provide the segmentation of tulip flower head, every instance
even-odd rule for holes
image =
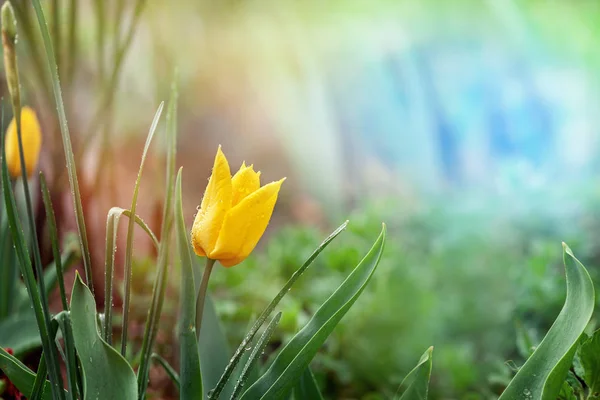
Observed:
[[[251,253],[264,233],[271,217],[278,195],[281,186],[285,178],[260,187],[260,172],[255,172],[252,165],[248,166],[243,163],[238,172],[232,177],[227,159],[219,147],[215,160],[211,176],[193,225],[191,235],[191,240],[195,253],[200,256],[205,256],[210,259],[217,260],[225,267],[229,267],[239,264]]]
[[[41,144],[42,138],[40,125],[35,111],[28,107],[23,107],[21,111],[21,132],[24,158],[27,175],[31,176],[38,161],[41,148]],[[19,146],[17,128],[15,118],[13,118],[8,127],[6,132],[5,145],[5,153],[8,169],[10,174],[13,178],[17,178],[21,176],[21,165],[19,151]]]

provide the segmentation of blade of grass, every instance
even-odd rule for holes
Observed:
[[[109,210],[107,218],[105,259],[105,295],[103,335],[104,340],[108,343],[112,345],[112,310],[113,288],[113,283],[114,265],[116,249],[116,244],[119,222],[122,215],[131,218],[130,210],[126,210],[119,207],[114,207]],[[152,241],[157,250],[159,247],[159,243],[154,233],[140,217],[136,215],[135,221],[148,235]]]
[[[346,228],[348,221],[346,221],[341,225],[324,240],[299,269],[295,271],[288,281],[276,296],[260,315],[255,323],[237,348],[234,354],[213,391],[209,393],[209,399],[218,399],[220,394],[228,381],[241,358],[247,346],[253,339],[257,332],[274,309],[281,300],[288,292],[292,286],[302,274],[325,248]]]
[[[152,301],[145,327],[141,353],[140,364],[138,371],[138,390],[140,399],[144,399],[148,381],[148,370],[151,352],[158,329],[158,324],[162,308],[166,286],[167,268],[170,252],[170,238],[173,221],[173,200],[175,160],[177,123],[177,102],[178,92],[175,78],[172,87],[166,119],[166,132],[168,147],[166,169],[166,185],[164,207],[157,266],[158,270],[154,283]]]
[[[125,356],[126,352],[128,331],[129,307],[131,295],[132,265],[132,254],[133,248],[134,226],[135,218],[130,218],[129,220],[127,233],[124,272],[125,279],[124,286],[125,292],[123,306],[123,317],[121,343],[121,354]],[[140,165],[134,188],[130,211],[135,216],[140,184],[144,166],[148,151],[158,124],[165,102],[161,102],[152,122],[143,151]]]
[[[180,389],[180,379],[179,375],[173,368],[166,360],[156,353],[152,353],[151,360],[159,364],[165,371],[169,377],[176,387],[179,392]]]
[[[196,334],[196,296],[194,276],[183,214],[182,197],[182,169],[180,168],[176,178],[175,191],[175,201],[174,208],[176,228],[176,240],[179,251],[179,256],[181,265],[180,310],[179,332],[181,385],[180,394],[180,399],[197,399],[202,400],[203,392],[203,387],[198,348],[198,342]]]
[[[31,398],[32,400],[36,400],[41,398],[43,392],[43,388],[46,381],[47,371],[47,364],[45,359],[45,355],[43,352],[40,358],[32,391]],[[56,338],[56,334],[58,329],[58,324],[56,321],[52,321],[51,328],[51,340],[54,342]]]
[[[264,350],[274,331],[280,320],[282,313],[278,312],[273,318],[267,326],[265,330],[255,345],[243,369],[232,394],[231,399],[234,400],[238,398],[242,391],[249,375],[251,369],[264,352]]]
[[[8,170],[4,153],[4,146],[2,146],[2,167],[4,200],[7,207],[7,215],[13,241],[21,270],[34,311],[39,329],[42,342],[43,351],[47,354],[52,354],[54,345],[50,341],[50,330],[49,315],[45,313],[42,303],[39,288],[36,283],[31,263],[19,219],[16,214],[16,206],[14,197],[9,182]],[[59,363],[52,363],[49,369],[51,373],[52,381],[52,393],[54,399],[63,399],[62,381],[56,367]]]
[[[68,38],[67,46],[68,48],[68,63],[65,72],[68,87],[72,86],[75,76],[75,67],[77,60],[78,51],[77,46],[76,36],[78,21],[78,0],[71,0],[69,6]],[[72,104],[71,100],[68,104]],[[73,91],[69,92],[73,94]]]
[[[62,63],[61,64],[62,57],[61,18],[59,6],[59,0],[52,0],[51,6],[52,20],[52,34],[54,42],[54,46],[57,63],[60,72],[61,71]]]
[[[79,237],[86,279],[86,283],[93,295],[94,294],[93,281],[91,270],[91,263],[88,240],[79,187],[74,156],[66,116],[55,57],[46,21],[40,0],[32,0],[39,26],[42,36],[47,59],[48,68],[51,78],[52,86],[56,104],[67,168],[73,203],[75,209],[76,221]]]
[[[40,171],[40,183],[45,210],[47,223],[54,259],[55,268],[57,276],[63,310],[67,311],[68,309],[63,273],[63,269],[58,239],[58,234],[56,226],[56,222],[51,200],[44,174]]]
[[[79,398],[83,399],[83,386],[78,383],[78,360],[76,354],[73,334],[71,322],[69,313],[65,312],[61,312],[55,316],[62,333],[64,342],[67,374],[69,391],[74,399],[78,398],[77,393],[79,394]]]

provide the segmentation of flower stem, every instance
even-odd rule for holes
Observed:
[[[200,337],[200,333],[205,301],[209,278],[216,260],[207,258],[203,275],[197,298],[196,305],[196,329],[198,338]]]

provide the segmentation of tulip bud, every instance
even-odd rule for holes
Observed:
[[[14,110],[20,106],[20,97],[19,80],[15,48],[16,40],[16,22],[12,6],[8,0],[3,5],[0,12],[0,18],[2,25],[2,40],[4,55],[4,64],[7,82],[7,83]]]
[[[40,125],[35,111],[28,107],[24,107],[21,111],[21,135],[24,161],[27,173],[27,176],[31,176],[38,162],[41,146],[42,138]],[[5,155],[8,168],[10,175],[15,179],[22,176],[17,127],[15,118],[14,117],[7,129],[5,137]]]

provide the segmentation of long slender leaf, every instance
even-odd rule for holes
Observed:
[[[94,298],[77,273],[73,287],[70,305],[74,341],[78,352],[84,379],[84,400],[99,399],[114,399],[133,400],[137,399],[137,389],[135,375],[127,361],[113,348],[102,339],[97,329],[96,315]]]
[[[398,395],[394,397],[397,400],[427,400],[429,384],[432,367],[432,357],[433,347],[430,347],[421,357],[418,363],[412,371],[405,377],[398,390]]]
[[[180,379],[179,375],[167,361],[159,355],[154,352],[151,356],[151,360],[157,362],[165,371],[174,384],[179,391],[180,389]]]
[[[74,394],[78,392],[81,398],[83,398],[83,388],[78,383],[77,372],[78,374],[78,362],[75,350],[75,345],[70,317],[70,314],[66,312],[61,312],[54,317],[58,322],[60,328],[64,339],[65,353],[65,362],[67,371],[68,385],[69,391],[74,399],[78,397]]]
[[[40,186],[41,188],[43,201],[45,209],[48,228],[54,259],[55,266],[54,271],[55,271],[59,287],[63,310],[68,311],[68,306],[64,282],[63,272],[63,268],[59,246],[55,215],[53,209],[49,191],[46,182],[44,174],[40,171]],[[60,35],[60,30],[57,26],[56,31],[57,36],[56,38],[57,42]],[[53,22],[56,26],[58,23],[58,19]]]
[[[208,397],[208,391],[216,386],[223,372],[228,364],[231,353],[226,337],[215,309],[213,300],[209,294],[207,294],[204,305],[203,320],[202,326],[203,332],[199,339],[198,344],[200,356],[201,367],[205,398]],[[225,386],[221,394],[222,398],[230,398],[234,387],[234,383],[231,379]],[[201,271],[198,265],[194,264],[194,271]],[[199,258],[193,257],[193,264]],[[200,278],[199,276],[196,283]]]
[[[42,353],[39,362],[35,380],[31,395],[31,400],[36,400],[41,398],[46,380],[47,372],[47,364],[45,359],[45,355],[46,354]],[[58,329],[58,325],[57,321],[53,320],[51,324],[51,334],[50,338],[54,343],[56,340],[56,336]]]
[[[94,293],[91,269],[91,261],[80,192],[78,181],[74,156],[67,121],[58,74],[58,70],[52,43],[43,10],[40,0],[32,0],[36,14],[45,49],[49,72],[51,77],[52,85],[59,121],[69,180],[75,211],[76,221],[80,242],[81,250],[86,278],[86,282],[92,294]]]
[[[295,335],[287,345],[282,349],[265,374],[246,391],[241,398],[245,400],[280,398],[290,391],[302,374],[316,353],[335,327],[361,294],[370,280],[380,260],[384,247],[386,232],[384,224],[381,233],[371,249],[363,259],[347,278],[329,298],[322,305],[303,329]]]
[[[174,206],[176,230],[176,238],[181,266],[180,320],[179,329],[180,351],[180,380],[181,384],[180,393],[180,399],[184,400],[191,399],[203,399],[203,389],[195,321],[196,311],[196,296],[194,276],[184,220],[182,201],[182,171],[181,167],[176,177]]]
[[[126,243],[124,271],[125,275],[124,289],[125,293],[123,305],[123,315],[121,345],[121,354],[125,355],[126,351],[128,331],[129,309],[131,294],[132,266],[133,239],[134,235],[134,218],[129,219]],[[137,200],[144,166],[148,151],[158,124],[163,108],[165,102],[161,102],[152,122],[143,151],[139,169],[134,187],[131,206],[130,210],[131,214],[136,215]]]
[[[15,357],[11,355],[0,346],[0,368],[4,373],[17,388],[21,392],[28,398],[32,397],[31,396],[36,376],[31,370]],[[42,400],[49,400],[53,399],[50,383],[46,380],[42,393]]]
[[[294,389],[294,400],[323,400],[323,397],[320,391],[316,381],[310,367],[307,367],[300,378]]]
[[[594,288],[593,283],[585,267],[577,260],[568,246],[563,243],[565,268],[566,272],[567,293],[564,305],[556,320],[540,344],[511,381],[500,397],[500,400],[509,400],[523,398],[530,400],[555,400],[559,393],[575,353],[578,340],[588,323],[592,315],[594,307]]]
[[[42,354],[39,361],[35,379],[31,395],[30,396],[32,400],[36,400],[41,398],[43,389],[43,385],[45,384],[47,373],[47,367],[44,352]]]
[[[232,400],[238,398],[246,383],[250,372],[254,365],[263,354],[265,348],[280,320],[282,313],[278,312],[269,323],[255,345],[242,371],[234,389],[231,398]]]
[[[218,399],[221,393],[228,381],[241,358],[247,346],[253,339],[257,332],[281,300],[289,291],[295,282],[312,263],[323,250],[346,228],[348,221],[346,221],[341,225],[324,240],[299,269],[295,271],[288,281],[276,296],[260,315],[257,320],[238,347],[218,382],[216,387],[212,390],[208,396],[210,400]]]
[[[173,222],[173,199],[175,171],[176,138],[177,126],[177,101],[178,95],[176,82],[174,80],[172,87],[166,119],[167,153],[165,199],[164,203],[160,245],[158,253],[157,272],[154,282],[152,300],[144,332],[141,351],[140,366],[138,370],[138,386],[140,399],[144,399],[148,381],[148,373],[150,358],[155,338],[158,331],[158,325],[163,305],[168,271],[167,267],[170,255],[170,239]]]

